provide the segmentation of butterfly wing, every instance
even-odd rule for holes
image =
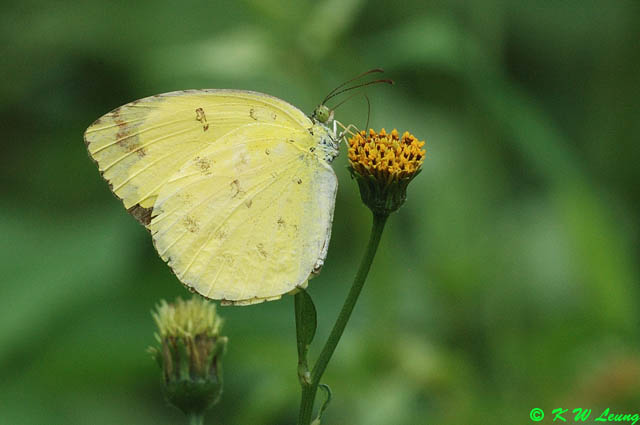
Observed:
[[[156,249],[182,282],[204,296],[243,304],[278,298],[298,286],[304,286],[312,271],[322,264],[329,240],[337,182],[331,167],[314,152],[318,136],[311,135],[312,121],[300,111],[282,100],[254,92],[222,90],[203,90],[170,93],[136,101],[115,110],[95,122],[84,135],[89,151],[116,195],[123,200],[125,207],[151,231]]]

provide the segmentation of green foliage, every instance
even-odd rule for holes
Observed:
[[[367,69],[381,66],[397,85],[367,89],[372,108],[369,126],[407,129],[426,143],[427,157],[421,175],[410,186],[407,203],[390,220],[358,306],[322,382],[332,386],[334,396],[322,424],[393,425],[527,422],[530,408],[609,408],[632,413],[640,401],[639,298],[640,137],[639,98],[638,2],[550,2],[409,0],[405,2],[320,1],[126,2],[16,2],[3,6],[0,29],[4,46],[0,101],[3,135],[0,169],[1,299],[5,301],[0,326],[0,422],[27,424],[177,424],[185,419],[163,401],[157,368],[144,349],[153,343],[153,323],[148,313],[159,300],[187,294],[153,250],[149,236],[112,196],[85,152],[81,134],[97,117],[126,102],[152,94],[187,88],[238,88],[262,91],[284,99],[310,113],[334,86]],[[293,296],[280,301],[242,308],[220,308],[230,342],[225,360],[225,394],[206,419],[210,425],[295,424],[299,399]],[[318,311],[318,331],[311,352],[326,338],[357,267],[369,230],[369,216],[347,171],[344,150],[334,164],[340,182],[332,240],[323,271],[308,287]],[[367,119],[366,102],[358,96],[336,110],[336,119],[363,127]]]
[[[296,333],[296,337],[298,345],[298,358],[303,359],[307,359],[307,353],[315,335],[318,324],[317,319],[316,308],[313,304],[313,301],[305,289],[299,289],[295,296]]]

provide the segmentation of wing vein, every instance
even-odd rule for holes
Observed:
[[[121,189],[125,185],[137,176],[156,164],[171,156],[175,155],[177,153],[181,153],[178,151],[173,151],[147,164],[142,168],[131,175],[116,187],[112,189],[114,193]]]
[[[147,118],[146,116],[138,119],[116,123],[109,125],[97,128],[93,125],[90,127],[85,131],[85,135],[100,131],[101,131],[121,126],[124,124],[129,124],[137,122],[146,120]]]
[[[123,155],[108,165],[100,171],[106,172],[115,165],[129,156],[159,141],[179,135],[194,130],[189,128],[182,130],[176,132],[153,139],[148,142],[141,145]],[[198,143],[197,139],[195,142]],[[187,142],[192,143],[193,142]]]
[[[90,154],[94,155],[109,147],[129,138],[142,134],[146,132],[168,126],[174,124],[182,122],[188,121],[187,117],[182,119],[167,122],[154,126],[146,127],[135,133],[127,134],[127,135],[117,139],[110,143],[95,150]],[[194,125],[194,129],[198,127]]]

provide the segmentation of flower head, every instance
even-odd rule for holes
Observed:
[[[156,338],[161,346],[149,349],[162,368],[165,393],[169,402],[188,414],[196,413],[200,414],[217,402],[222,390],[222,381],[221,358],[227,343],[227,338],[219,335],[223,320],[216,314],[216,305],[200,297],[195,296],[186,301],[179,298],[172,304],[162,300],[152,315],[159,329]]]
[[[425,156],[424,141],[420,141],[408,132],[404,132],[401,137],[396,129],[387,134],[384,128],[378,133],[371,129],[367,134],[364,130],[357,133],[349,139],[348,155],[351,173],[358,181],[363,202],[376,214],[387,215],[396,210],[403,204],[406,198],[406,189],[410,181],[420,172]]]
[[[160,338],[165,338],[178,337],[187,339],[191,339],[198,335],[205,335],[208,337],[217,337],[222,325],[222,320],[216,313],[216,305],[200,297],[194,296],[186,301],[180,298],[176,299],[175,303],[171,304],[162,299],[153,315],[154,320],[158,327]]]

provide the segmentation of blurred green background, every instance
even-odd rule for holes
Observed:
[[[3,38],[0,95],[3,139],[0,157],[0,277],[0,424],[185,424],[183,414],[165,405],[160,391],[158,367],[144,350],[154,342],[150,311],[158,300],[188,294],[155,253],[149,235],[114,198],[87,155],[81,134],[95,119],[119,105],[152,94],[190,88],[242,88],[270,93],[310,112],[331,88],[366,69],[382,66],[397,85],[369,88],[372,127],[407,129],[426,141],[428,157],[421,175],[410,185],[408,202],[390,221],[364,292],[324,380],[335,392],[323,424],[378,425],[528,423],[532,407],[544,408],[550,423],[552,408],[591,408],[595,417],[606,407],[632,413],[640,411],[639,217],[640,213],[640,3],[636,1],[442,1],[368,2],[356,0],[183,2],[91,2],[25,1],[2,4],[0,32]],[[244,308],[222,307],[230,343],[224,362],[226,386],[221,403],[206,417],[209,425],[295,424],[299,400],[292,296],[279,301]],[[331,245],[323,273],[309,285],[319,313],[319,330],[311,352],[314,359],[335,318],[364,248],[371,220],[347,172],[344,151],[334,164],[340,182]],[[361,95],[339,109],[340,121],[365,126],[367,103]]]

